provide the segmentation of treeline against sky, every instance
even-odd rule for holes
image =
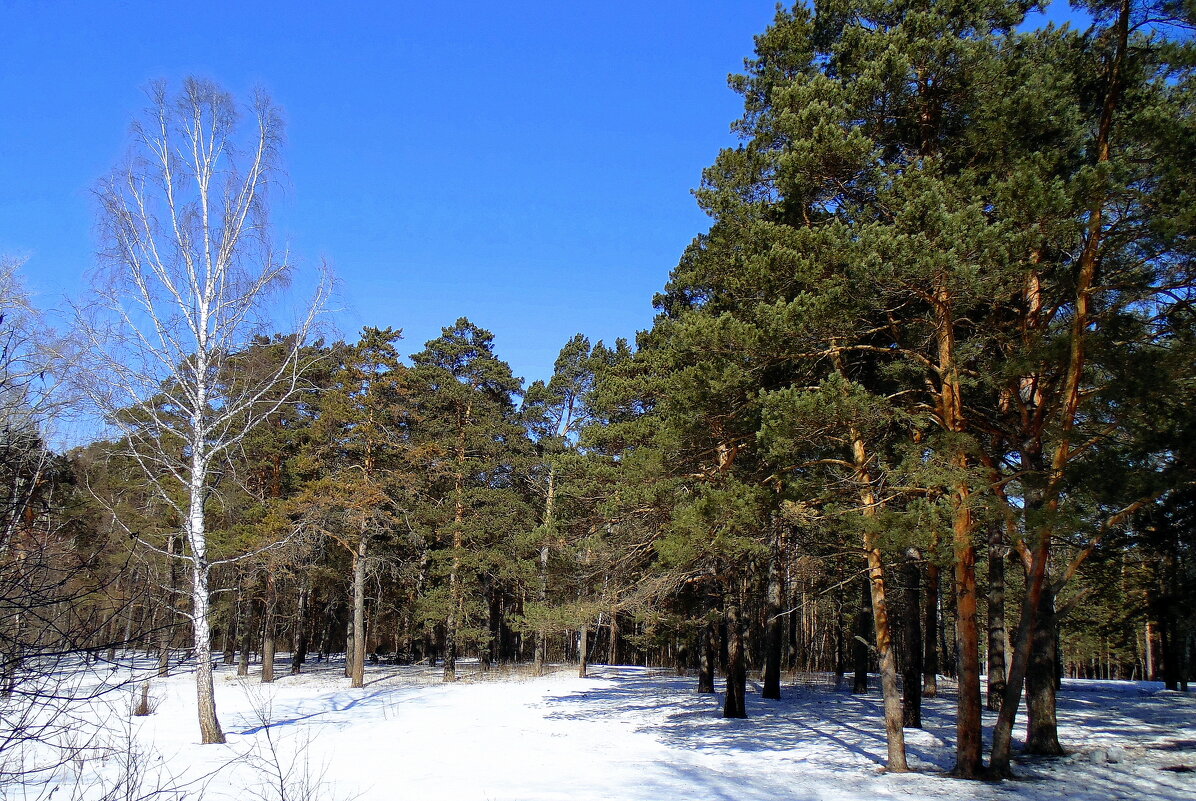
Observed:
[[[156,183],[106,182],[101,193],[106,264],[126,282],[77,347],[44,348],[13,269],[6,280],[1,594],[3,693],[36,697],[47,658],[83,653],[115,661],[133,647],[159,654],[162,673],[198,653],[275,680],[277,651],[297,673],[311,657],[346,652],[346,680],[361,687],[372,659],[435,663],[452,682],[466,656],[486,668],[505,662],[646,664],[693,672],[699,692],[726,678],[725,715],[743,716],[747,675],[760,673],[764,698],[779,698],[786,674],[818,672],[883,695],[890,770],[906,769],[903,734],[945,674],[958,689],[957,776],[1006,775],[1016,711],[1025,693],[1028,752],[1061,755],[1054,710],[1059,677],[1158,679],[1177,689],[1191,680],[1196,600],[1196,346],[1192,265],[1196,210],[1196,91],[1190,3],[1093,0],[1091,28],[1022,30],[1025,3],[832,0],[779,12],[732,85],[744,98],[740,146],[719,153],[696,195],[713,222],[685,251],[656,302],[658,318],[635,342],[592,343],[580,333],[563,346],[552,378],[525,386],[494,351],[492,334],[461,318],[404,363],[396,329],[366,327],[355,342],[261,333],[253,315],[270,308],[265,289],[284,273],[264,237],[264,195],[277,137],[256,134],[234,182],[199,154],[188,169],[156,136],[182,121],[232,135],[236,116],[219,88],[193,80],[176,99],[162,91],[137,131],[142,161],[156,162]],[[40,429],[56,415],[54,393],[34,392],[68,355],[117,434],[66,453],[50,453]],[[999,711],[987,765],[981,742],[981,706]],[[169,190],[183,173],[199,188],[194,203],[177,207]],[[275,119],[265,98],[254,99],[259,133]],[[137,211],[148,185],[166,215]],[[201,708],[205,743],[223,736]],[[231,278],[204,284],[224,258]]]

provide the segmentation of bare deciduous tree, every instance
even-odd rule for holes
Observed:
[[[237,445],[255,425],[292,398],[302,371],[302,346],[322,306],[328,283],[322,276],[313,301],[294,323],[285,355],[267,372],[237,369],[236,361],[256,337],[270,330],[269,303],[292,271],[285,255],[274,251],[268,227],[267,193],[277,169],[283,126],[277,107],[260,91],[253,96],[246,133],[238,135],[239,111],[232,96],[208,80],[188,78],[176,96],[161,82],[149,87],[150,106],[133,127],[133,152],[128,162],[97,187],[103,243],[95,284],[96,301],[79,312],[90,369],[85,385],[88,396],[120,434],[157,493],[178,515],[186,548],[177,557],[189,566],[201,742],[224,742],[214,701],[210,644],[210,577],[213,566],[238,556],[213,559],[205,522],[205,503],[226,453]]]

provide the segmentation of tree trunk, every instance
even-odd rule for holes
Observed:
[[[876,517],[879,502],[873,490],[874,478],[869,467],[869,460],[863,439],[853,426],[850,432],[864,525],[863,543],[867,562],[867,580],[864,586],[863,604],[870,602],[870,614],[880,671],[886,733],[887,755],[887,771],[902,772],[908,770],[904,741],[902,703],[898,685],[897,667],[888,612],[885,569],[876,528]],[[857,652],[856,683],[858,688],[863,678],[863,691],[867,691],[867,674],[868,652],[861,637],[862,654]],[[842,363],[836,356],[838,369],[842,372]]]
[[[715,693],[715,680],[718,646],[718,634],[716,624],[708,620],[699,632],[699,670],[697,692],[702,693]]]
[[[1046,582],[1046,561],[1049,554],[1049,544],[1039,543],[1031,559],[1026,579],[1026,587],[1013,657],[1007,678],[1006,690],[994,729],[989,770],[996,779],[1010,775],[1012,732],[1017,709],[1021,701],[1022,688],[1027,676],[1035,618],[1040,613],[1040,601]],[[1033,501],[1031,495],[1027,494],[1027,502]]]
[[[238,629],[239,641],[238,667],[237,676],[247,676],[249,672],[250,656],[252,645],[252,629],[253,603],[252,599],[242,595],[241,604],[239,611]]]
[[[450,612],[446,621],[443,682],[456,682],[456,661],[458,654],[458,630],[464,610],[462,579],[461,575],[463,546],[465,509],[464,491],[466,454],[466,435],[472,413],[472,401],[468,401],[463,408],[459,407],[457,439],[454,456],[457,468],[454,478],[454,522],[452,530],[452,552],[449,581],[450,589]]]
[[[981,730],[981,707],[977,583],[975,569],[974,521],[971,511],[971,489],[968,476],[970,465],[969,453],[960,445],[956,445],[951,464],[954,474],[951,494],[956,616],[957,675],[958,679],[956,762],[951,774],[961,778],[979,778],[983,770]],[[963,387],[956,358],[954,294],[945,281],[936,288],[934,302],[937,331],[938,416],[942,427],[948,432],[958,435],[965,433],[968,427],[964,412]]]
[[[619,613],[616,608],[612,608],[610,612],[610,619],[608,651],[607,662],[608,665],[615,665],[619,664],[619,646],[620,638]]]
[[[981,693],[979,651],[979,633],[977,621],[977,588],[975,572],[975,549],[970,543],[970,526],[966,534],[957,528],[956,551],[956,592],[957,604],[956,625],[959,656],[958,669],[957,731],[956,763],[951,774],[961,778],[980,778],[983,774],[981,727]]]
[[[297,601],[297,607],[292,639],[291,674],[300,674],[302,666],[306,659],[306,654],[308,646],[309,614],[310,589],[308,584],[309,580],[306,575],[302,579]]]
[[[556,468],[550,465],[543,521],[545,538],[540,547],[538,569],[538,599],[541,609],[540,615],[544,615],[547,607],[547,582],[550,539],[553,535],[556,489]],[[541,622],[536,632],[534,659],[534,672],[538,677],[544,674],[546,657],[547,639],[547,630],[545,622]]]
[[[262,662],[261,683],[272,683],[274,679],[274,662],[276,647],[275,629],[276,625],[277,599],[277,589],[276,580],[272,571],[267,570],[266,579],[266,595],[263,618]]]
[[[874,627],[871,620],[871,593],[868,579],[865,575],[860,585],[861,593],[854,626],[853,651],[854,678],[852,694],[863,694],[868,692],[868,679],[871,654],[869,648],[868,641]]]
[[[224,665],[229,666],[235,663],[236,649],[236,624],[238,599],[240,594],[239,579],[234,591],[234,597],[228,609],[228,618],[222,632],[222,660]]]
[[[836,619],[834,632],[835,638],[835,651],[834,655],[835,661],[834,669],[835,673],[834,686],[837,691],[842,686],[846,668],[846,645],[844,640],[845,624],[843,612],[844,603],[842,596],[837,593],[836,602]],[[842,592],[842,586],[839,591]]]
[[[728,630],[728,659],[726,693],[723,714],[723,718],[746,718],[746,669],[744,657],[743,634],[738,601],[731,601],[727,606],[725,614]]]
[[[937,697],[939,664],[937,641],[939,625],[940,568],[933,560],[933,544],[931,555],[926,567],[926,581],[924,597],[923,664],[923,676],[922,693],[924,697]]]
[[[871,546],[867,554],[871,593],[872,612],[881,678],[887,746],[887,770],[891,772],[902,772],[908,770],[904,742],[902,700],[898,685],[897,667],[888,618],[884,567],[879,546],[870,541]]]
[[[533,671],[535,676],[543,676],[545,672],[547,641],[547,631],[546,626],[542,621],[536,630],[534,648]],[[544,615],[547,605],[547,570],[549,550],[546,544],[540,548],[539,561],[539,585],[538,589],[539,601],[541,609],[540,614]]]
[[[362,531],[353,560],[352,655],[350,676],[352,688],[364,687],[364,670],[366,650],[365,611],[365,580],[367,539],[366,534]]]
[[[192,555],[193,575],[192,611],[194,630],[194,640],[196,667],[197,707],[202,744],[218,744],[226,741],[217,717],[214,690],[209,621],[209,566],[205,558],[197,553]]]
[[[588,654],[589,647],[588,638],[589,629],[588,622],[583,622],[579,634],[579,644],[578,648],[579,662],[579,678],[587,678]]]
[[[922,638],[920,622],[920,572],[918,564],[922,557],[920,552],[914,547],[907,551],[907,560],[905,570],[905,595],[906,629],[904,641],[905,649],[903,671],[903,727],[921,728],[922,666]]]
[[[165,620],[162,625],[159,634],[159,648],[158,677],[165,677],[169,675],[170,663],[170,653],[173,641],[175,627],[176,603],[179,587],[179,569],[178,560],[174,556],[179,554],[181,544],[179,536],[171,535],[167,544],[167,550],[173,555],[168,559],[169,581],[169,588],[165,608]]]
[[[763,679],[762,698],[776,700],[781,699],[780,680],[784,627],[782,609],[784,594],[784,577],[782,571],[782,557],[780,537],[780,521],[774,521],[773,526],[774,534],[768,569],[768,593],[765,614],[765,667]]]
[[[1056,698],[1056,653],[1057,635],[1054,596],[1049,584],[1044,590],[1039,606],[1039,613],[1035,616],[1030,655],[1026,678],[1027,722],[1026,753],[1049,756],[1059,756],[1064,754],[1057,733]]]
[[[501,591],[496,587],[492,581],[487,580],[488,620],[489,637],[480,656],[480,662],[483,670],[489,670],[493,663],[502,661],[503,655],[503,600]]]
[[[1006,685],[1006,662],[1005,645],[1007,637],[1005,623],[1005,548],[1001,525],[994,523],[990,532],[988,556],[988,680],[987,709],[999,712]]]

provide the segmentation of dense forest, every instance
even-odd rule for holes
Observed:
[[[0,639],[1,749],[42,733],[11,709],[57,701],[53,666],[64,660],[117,660],[130,649],[157,654],[162,676],[186,662],[196,665],[203,742],[224,741],[211,686],[215,661],[274,682],[287,652],[290,671],[344,652],[348,685],[361,687],[374,661],[429,662],[451,683],[465,665],[640,664],[692,672],[699,693],[725,680],[725,716],[742,718],[748,677],[777,699],[789,675],[813,672],[883,696],[889,770],[906,770],[903,729],[918,726],[920,698],[958,687],[956,776],[1006,775],[1016,712],[1026,700],[1027,752],[1061,755],[1054,708],[1060,677],[1158,680],[1187,691],[1196,643],[1196,242],[1196,65],[1190,1],[1090,0],[1091,27],[1023,29],[1030,3],[1001,0],[825,0],[780,11],[731,85],[743,98],[739,145],[718,154],[695,195],[712,223],[691,242],[655,300],[656,322],[633,342],[592,342],[581,332],[562,345],[552,377],[525,385],[495,351],[493,335],[462,317],[405,360],[399,330],[381,325],[344,339],[321,332],[326,281],[290,326],[279,324],[289,264],[269,236],[267,188],[276,176],[282,133],[278,110],[262,95],[244,107],[207,80],[150,89],[151,108],[134,125],[131,157],[96,187],[99,245],[95,290],[57,330],[27,298],[16,261],[0,274]],[[79,413],[104,422],[106,435],[72,449],[51,447],[57,422]],[[982,707],[1000,711],[987,759],[981,735]]]

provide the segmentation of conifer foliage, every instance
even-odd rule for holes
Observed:
[[[633,344],[567,340],[549,378],[525,384],[496,353],[494,335],[462,317],[405,361],[399,330],[366,326],[354,342],[312,340],[309,330],[266,336],[267,294],[287,274],[265,235],[264,189],[281,139],[274,107],[258,98],[259,142],[240,173],[197,138],[192,162],[179,162],[180,113],[232,137],[236,104],[213,84],[189,80],[178,99],[157,88],[152,114],[135,130],[142,157],[102,187],[108,317],[82,314],[89,390],[116,434],[63,455],[50,454],[42,429],[54,407],[32,393],[68,352],[29,345],[31,307],[0,273],[0,402],[5,510],[0,526],[0,668],[0,704],[34,683],[30,655],[86,651],[119,660],[134,646],[157,650],[162,674],[186,657],[197,660],[203,741],[221,741],[212,688],[213,651],[272,682],[276,651],[289,649],[291,669],[343,652],[350,686],[363,687],[371,663],[383,659],[432,665],[447,683],[502,663],[528,662],[538,676],[563,663],[637,663],[694,673],[698,693],[725,681],[724,717],[747,717],[750,678],[759,674],[762,703],[782,697],[786,676],[824,676],[827,684],[881,692],[888,770],[909,771],[904,737],[944,675],[958,684],[954,777],[1009,776],[1014,726],[1024,696],[1028,753],[1061,755],[1055,715],[1058,676],[1153,678],[1187,690],[1196,628],[1182,613],[1196,598],[1193,389],[1196,102],[1190,4],[1110,0],[1086,4],[1092,27],[1026,27],[1028,3],[1003,0],[824,0],[780,10],[731,86],[744,100],[739,145],[719,152],[695,194],[712,221],[684,252],[655,301],[657,319]],[[996,715],[987,762],[982,728],[984,699]],[[187,201],[172,190],[190,181],[199,195]]]

